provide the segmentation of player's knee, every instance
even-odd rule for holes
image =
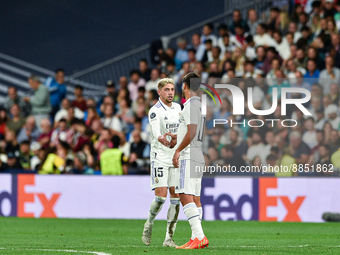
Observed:
[[[162,187],[160,188],[156,188],[155,191],[155,196],[162,197],[167,197],[167,189],[166,187]]]

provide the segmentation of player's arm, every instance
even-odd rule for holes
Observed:
[[[197,124],[190,124],[188,125],[187,126],[187,132],[179,146],[176,150],[174,155],[173,158],[173,164],[177,169],[179,166],[179,160],[180,152],[188,146],[194,138],[196,134],[197,126]]]
[[[149,116],[149,121],[152,131],[154,135],[154,137],[157,137],[159,142],[165,146],[168,147],[170,146],[170,144],[168,140],[166,140],[165,135],[161,135],[160,126],[160,120],[157,112],[155,111],[151,111],[150,109]]]

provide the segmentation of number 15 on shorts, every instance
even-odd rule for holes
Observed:
[[[154,174],[153,172],[155,178],[158,177],[163,177],[163,167],[160,167],[152,169],[154,170]]]

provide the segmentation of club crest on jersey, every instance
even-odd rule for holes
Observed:
[[[151,113],[150,118],[152,119],[156,117],[156,113],[152,112],[154,113]]]

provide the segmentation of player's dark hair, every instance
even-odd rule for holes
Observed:
[[[193,72],[191,72],[189,73],[183,77],[183,78],[182,82],[186,84],[190,90],[194,91],[195,93],[198,90],[199,86],[199,84],[196,84],[196,86],[193,86],[193,84],[191,84],[191,79],[196,79],[196,80],[201,78],[202,77],[198,74]]]

